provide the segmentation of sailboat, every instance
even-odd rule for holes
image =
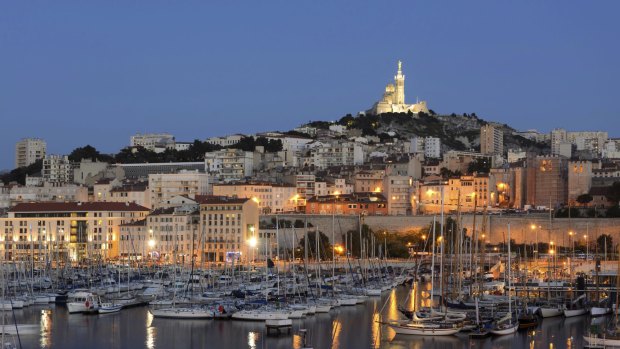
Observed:
[[[564,317],[571,317],[584,315],[588,313],[588,309],[586,308],[585,303],[586,295],[584,294],[569,302],[564,310]]]
[[[505,335],[512,334],[516,332],[519,326],[518,320],[513,322],[512,299],[511,285],[512,281],[511,272],[511,242],[510,223],[508,223],[508,255],[507,259],[508,283],[508,300],[509,310],[506,315],[495,322],[493,328],[489,331],[494,335]]]

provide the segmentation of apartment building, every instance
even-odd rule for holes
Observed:
[[[297,210],[299,196],[296,187],[292,185],[270,183],[264,182],[237,182],[225,184],[213,184],[213,196],[226,196],[230,197],[251,199],[257,203],[261,213],[272,213],[293,212]]]
[[[171,174],[151,174],[148,178],[148,186],[151,194],[150,199],[151,208],[155,209],[168,206],[167,201],[177,196],[186,196],[192,198],[198,195],[203,195],[208,193],[208,174],[195,171],[180,171],[182,172]]]
[[[308,200],[305,209],[305,214],[338,215],[388,215],[388,201],[381,193],[375,193],[365,192],[363,193],[356,193],[341,195],[315,196]]]
[[[36,202],[34,203],[20,203],[10,209],[6,218],[0,218],[1,254],[6,260],[28,260],[33,256],[35,261],[41,262],[53,252],[59,257],[61,261],[78,263],[87,260],[118,258],[119,254],[119,238],[121,225],[143,219],[148,215],[150,209],[131,203],[94,202]]]
[[[209,196],[211,197],[201,197],[199,201],[200,207],[200,231],[205,233],[205,245],[200,259],[217,264],[232,263],[236,261],[251,261],[257,256],[259,229],[259,213],[258,204],[251,199]]]
[[[45,140],[37,138],[24,138],[16,143],[15,150],[15,168],[27,166],[34,163],[38,160],[44,158],[46,154],[46,147],[47,145]]]

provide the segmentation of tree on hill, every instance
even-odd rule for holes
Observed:
[[[612,186],[609,189],[606,195],[606,198],[610,201],[616,204],[620,203],[620,182],[614,182]]]
[[[152,163],[160,162],[160,156],[156,153],[143,147],[140,146],[136,147],[126,147],[122,149],[116,154],[114,158],[116,162],[121,163]]]
[[[584,206],[593,201],[593,196],[589,194],[586,193],[586,194],[579,195],[576,200],[579,203]]]
[[[70,153],[68,157],[70,161],[75,162],[79,162],[85,159],[89,159],[93,161],[110,162],[114,160],[113,156],[105,154],[101,154],[97,149],[90,145],[87,145],[83,147],[79,147],[75,149]]]
[[[20,184],[24,185],[26,176],[37,175],[41,173],[42,165],[42,158],[33,163],[24,167],[20,167],[13,170],[0,176],[0,179],[3,183],[8,184],[11,182],[16,182]]]
[[[272,139],[268,139],[262,136],[255,139],[255,146],[263,146],[266,152],[277,152],[282,150],[283,149],[283,145],[281,140],[277,139],[278,140]]]
[[[490,159],[486,158],[478,158],[473,161],[469,163],[467,172],[470,173],[488,173],[490,172],[491,164]]]

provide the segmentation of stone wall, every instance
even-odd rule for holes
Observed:
[[[570,246],[570,240],[569,231],[573,231],[577,242],[583,245],[585,241],[584,234],[592,245],[600,234],[611,234],[614,244],[620,243],[620,219],[555,218],[550,222],[548,216],[541,214],[539,215],[500,215],[487,216],[484,220],[482,215],[476,215],[476,230],[481,232],[484,228],[488,243],[499,243],[507,240],[507,229],[509,222],[511,227],[511,238],[518,243],[534,243],[537,238],[540,243],[554,241],[557,245]],[[420,216],[367,216],[362,218],[364,224],[368,224],[373,231],[403,232],[415,231],[428,226],[433,222],[433,215],[422,215]],[[307,218],[308,222],[331,238],[332,222],[335,229],[336,241],[341,243],[340,236],[350,230],[359,230],[359,216],[337,216],[333,217],[329,215],[278,215],[279,219],[285,219],[293,222],[298,219],[303,220]],[[473,224],[473,214],[463,214],[462,219],[464,228],[471,232]],[[261,216],[262,221],[270,221],[274,215]],[[532,230],[532,224],[537,228]]]

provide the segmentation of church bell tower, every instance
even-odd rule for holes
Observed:
[[[405,98],[404,87],[405,75],[402,74],[402,63],[399,59],[398,64],[398,69],[397,74],[394,78],[395,82],[395,98],[394,103],[397,104],[405,104]]]

